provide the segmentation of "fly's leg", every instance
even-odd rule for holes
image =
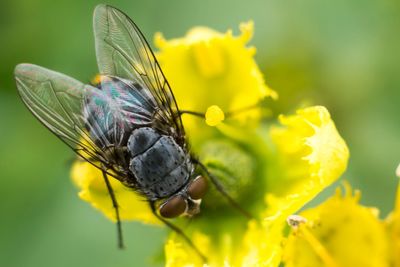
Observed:
[[[188,236],[178,227],[167,220],[157,213],[156,207],[154,201],[150,201],[150,206],[153,214],[168,227],[182,237],[189,246],[197,253],[204,263],[207,263],[207,259],[194,244]]]
[[[230,111],[224,113],[226,119],[233,117],[240,114],[240,113],[244,112],[260,107],[260,102],[255,103],[257,104],[247,106],[245,107]],[[187,110],[179,110],[179,116],[182,116],[183,114],[187,114],[202,118],[204,119],[205,117],[205,113]]]
[[[198,112],[186,110],[179,110],[179,116],[182,116],[184,114],[189,114],[197,117],[204,118],[205,118],[205,113]]]
[[[123,249],[124,247],[122,229],[121,222],[119,213],[119,209],[117,201],[114,193],[108,178],[107,175],[106,171],[102,169],[102,172],[104,180],[111,198],[113,206],[115,210],[117,229],[118,243],[118,247],[119,249]]]
[[[198,164],[205,173],[210,180],[214,185],[217,190],[227,199],[230,204],[245,216],[250,219],[254,218],[250,213],[240,206],[240,204],[235,201],[225,190],[223,186],[215,176],[210,172],[209,171],[205,165],[199,161],[195,159],[192,159],[194,163]]]

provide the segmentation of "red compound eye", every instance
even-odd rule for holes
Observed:
[[[190,197],[191,198],[195,200],[202,199],[205,194],[207,190],[208,186],[207,180],[202,176],[197,176],[190,184],[187,189],[187,192]]]
[[[161,216],[165,217],[166,218],[173,218],[177,217],[186,211],[187,207],[187,203],[185,199],[180,195],[177,195],[170,198],[161,205],[159,209]]]

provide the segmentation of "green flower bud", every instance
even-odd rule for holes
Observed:
[[[216,177],[229,195],[245,209],[249,209],[249,198],[253,191],[257,190],[256,173],[257,164],[252,154],[231,141],[224,139],[214,139],[203,144],[200,151],[200,157],[202,161],[207,167],[210,172]],[[203,209],[218,210],[219,213],[222,207],[229,205],[228,202],[222,194],[215,189],[210,180],[209,191],[203,201]]]

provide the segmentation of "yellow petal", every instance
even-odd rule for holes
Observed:
[[[351,188],[347,185],[345,195],[339,189],[335,195],[317,207],[302,212],[299,214],[307,219],[306,225],[300,226],[298,230],[294,230],[290,236],[286,245],[284,253],[285,266],[289,267],[316,266],[335,266],[348,267],[361,266],[365,267],[388,266],[388,249],[386,235],[383,225],[379,220],[377,211],[376,209],[362,206],[358,203],[360,196],[359,192],[351,193]],[[325,255],[319,252],[324,251]]]
[[[206,265],[187,243],[183,242],[175,233],[172,233],[164,248],[166,256],[166,267],[180,267],[213,266],[209,263]],[[197,231],[193,233],[191,238],[192,242],[200,249],[203,254],[209,257],[210,250],[211,246],[209,238],[205,235]],[[213,260],[210,257],[209,260]]]
[[[244,236],[243,244],[237,249],[239,254],[239,262],[234,266],[278,266],[281,261],[282,251],[281,245],[283,240],[282,230],[280,226],[271,227],[266,223],[264,222],[260,224],[250,221],[248,229]]]
[[[112,204],[111,199],[104,181],[101,171],[89,163],[81,161],[76,161],[73,166],[71,172],[71,178],[80,190],[79,195],[80,198],[90,203],[94,207],[102,212],[108,219],[115,221],[115,210]],[[137,220],[145,223],[154,224],[160,224],[159,220],[153,215],[146,200],[131,189],[122,184],[113,177],[109,177],[110,182],[116,197],[118,203],[121,220]]]
[[[210,41],[208,42],[201,42],[192,48],[193,57],[196,64],[199,72],[206,78],[210,78],[219,76],[224,72],[226,68],[225,63],[226,65],[221,49],[218,45],[214,44]]]
[[[244,44],[248,43],[252,38],[254,31],[254,23],[253,21],[249,21],[240,24],[239,27],[241,34],[240,38],[241,38]]]
[[[349,156],[349,151],[344,141],[338,133],[327,109],[321,106],[316,106],[303,109],[297,111],[296,115],[280,117],[281,126],[273,127],[270,132],[273,141],[276,146],[276,161],[274,166],[270,166],[269,180],[270,192],[266,198],[269,208],[268,215],[272,218],[281,217],[281,220],[285,220],[288,216],[294,213],[313,198],[324,189],[340,177],[346,168]]]

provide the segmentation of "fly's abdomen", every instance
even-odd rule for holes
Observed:
[[[132,157],[130,164],[130,170],[136,178],[139,190],[150,198],[161,198],[169,196],[186,184],[191,173],[192,167],[189,157],[175,141],[172,137],[158,134],[153,128],[143,127],[144,128],[135,129],[129,139],[128,144],[128,149]]]

